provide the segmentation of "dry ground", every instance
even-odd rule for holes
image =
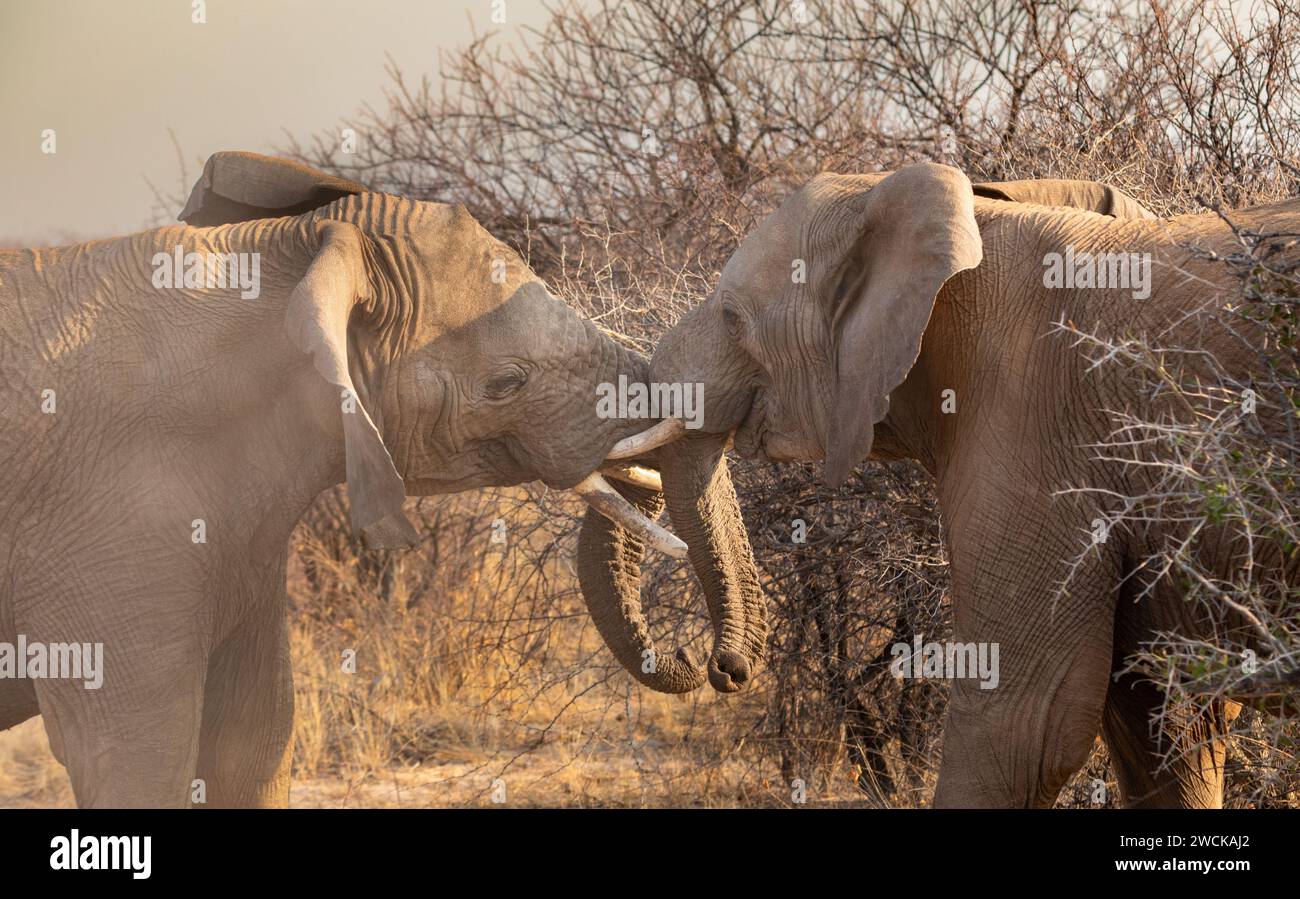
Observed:
[[[463,752],[449,752],[449,757],[408,766],[394,765],[383,771],[356,771],[328,776],[294,777],[290,805],[301,808],[395,808],[496,806],[498,799],[503,807],[688,807],[773,806],[790,804],[788,795],[777,794],[772,782],[754,778],[743,764],[722,765],[703,771],[681,760],[665,758],[660,748],[639,746],[642,768],[638,771],[637,760],[618,746],[577,751],[574,747],[550,746],[513,758],[506,753],[470,758]],[[51,755],[40,720],[36,718],[0,735],[0,808],[70,808],[75,805],[66,772]],[[504,791],[494,783],[504,768]],[[824,804],[814,798],[809,805]]]
[[[289,579],[296,702],[292,804],[297,807],[756,807],[788,807],[797,803],[789,774],[782,776],[778,729],[764,700],[771,672],[764,668],[749,692],[725,697],[705,688],[687,697],[669,697],[641,689],[613,661],[590,624],[571,570],[573,517],[581,512],[570,500],[518,490],[411,502],[410,512],[428,539],[421,551],[400,557],[362,557],[333,539],[332,524],[309,516],[295,539]],[[933,788],[934,770],[904,761],[896,742],[884,747],[894,793],[855,787],[861,773],[830,733],[830,764],[816,771],[798,773],[807,807],[850,804],[881,808],[924,806]],[[40,718],[0,734],[0,807],[72,807],[69,778],[51,754]],[[686,643],[700,659],[709,645],[708,623],[698,609],[659,608],[657,598],[668,594],[651,578],[646,589],[653,628],[662,646]],[[1115,805],[1115,787],[1101,745],[1062,793],[1058,806]],[[690,576],[666,564],[669,578]]]
[[[763,709],[754,694],[725,698],[705,689],[686,699],[638,690],[603,648],[582,606],[571,569],[572,546],[562,534],[581,510],[564,499],[503,490],[500,494],[412,502],[412,515],[432,535],[425,551],[398,559],[359,558],[351,549],[332,540],[329,520],[300,528],[289,573],[296,700],[292,805],[304,807],[550,806],[742,806],[791,804],[791,793],[770,765],[756,764],[745,735]],[[72,806],[67,774],[50,753],[42,722],[36,718],[0,735],[0,807]],[[810,803],[853,797],[847,767],[841,784],[808,789]],[[709,639],[697,626],[697,658]],[[492,542],[504,522],[505,543]]]

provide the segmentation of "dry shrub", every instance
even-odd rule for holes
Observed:
[[[1228,370],[1206,349],[1168,345],[1153,337],[1096,335],[1072,326],[1063,327],[1098,366],[1122,365],[1129,382],[1139,385],[1148,401],[1139,412],[1113,411],[1111,436],[1096,451],[1121,467],[1140,468],[1151,478],[1140,494],[1110,498],[1109,527],[1139,532],[1158,527],[1164,541],[1136,564],[1140,598],[1170,584],[1203,614],[1207,634],[1160,633],[1125,665],[1166,688],[1163,716],[1180,717],[1201,714],[1226,698],[1246,704],[1238,729],[1228,802],[1238,805],[1287,805],[1300,799],[1300,766],[1296,756],[1300,687],[1300,475],[1300,352],[1295,325],[1300,289],[1300,233],[1257,233],[1234,226],[1240,250],[1223,257],[1204,251],[1201,256],[1223,265],[1238,290],[1217,297],[1194,318],[1198,327],[1217,326],[1257,360],[1248,374]],[[1186,747],[1168,745],[1165,756]]]
[[[682,699],[639,690],[605,651],[581,600],[571,562],[582,505],[571,498],[521,488],[408,501],[408,513],[424,535],[424,548],[407,554],[367,551],[344,539],[331,512],[347,504],[340,495],[328,496],[300,525],[289,583],[294,607],[293,651],[296,682],[295,769],[298,778],[341,778],[355,786],[401,780],[406,793],[434,802],[466,804],[490,802],[493,783],[500,777],[513,804],[660,805],[733,804],[751,778],[727,753],[734,717],[754,714],[743,699],[730,704],[705,693]],[[708,623],[679,606],[687,573],[667,565],[647,578],[650,616],[658,631],[683,644],[708,639]],[[373,791],[352,798],[363,803],[376,801]]]
[[[1188,2],[1049,2],[1045,0],[806,0],[602,0],[557,4],[551,24],[506,53],[486,37],[441,59],[441,86],[393,70],[388,104],[347,123],[363,136],[356,156],[336,155],[331,137],[288,148],[302,159],[383,188],[465,205],[485,226],[518,248],[559,294],[618,338],[643,351],[706,293],[731,250],[788,190],[819,170],[874,171],[928,158],[960,166],[977,180],[1067,176],[1115,183],[1161,214],[1238,206],[1297,193],[1300,153],[1300,12],[1282,0],[1239,8]],[[480,801],[483,772],[516,770],[554,741],[571,748],[567,770],[604,771],[596,758],[630,758],[631,774],[608,781],[600,773],[557,801],[660,804],[790,802],[789,781],[802,780],[814,801],[855,797],[879,805],[923,805],[934,780],[946,685],[892,680],[880,652],[894,639],[949,636],[946,571],[932,484],[912,465],[867,465],[839,492],[819,487],[815,467],[741,464],[733,469],[774,618],[769,663],[751,692],[737,698],[696,695],[683,704],[632,689],[587,626],[568,566],[577,512],[530,518],[536,500],[548,514],[564,504],[537,491],[477,494],[415,503],[427,547],[401,559],[356,556],[323,516],[298,560],[317,569],[310,590],[300,569],[295,591],[300,717],[296,757],[303,772],[381,769],[407,758],[491,758],[461,777],[477,790],[438,801]],[[1236,803],[1295,802],[1294,720],[1246,715],[1234,739],[1229,791]],[[703,605],[684,571],[658,560],[648,566],[646,597],[656,635],[704,640]],[[1261,476],[1294,511],[1294,484],[1276,484],[1278,468],[1236,459],[1222,442],[1208,480],[1231,485],[1226,501],[1259,534],[1277,525],[1278,505],[1261,512],[1241,473]],[[1278,616],[1265,627],[1294,650],[1294,587],[1265,577],[1251,585],[1217,583],[1207,596],[1248,589]],[[1114,804],[1114,783],[1101,747],[1059,799],[1063,805]],[[529,534],[494,560],[490,525],[506,496]],[[341,646],[359,647],[359,674],[343,679],[335,669]],[[1289,299],[1265,327],[1293,335],[1294,303]],[[1144,663],[1162,664],[1182,651],[1156,645]],[[808,523],[807,543],[790,542],[796,517]],[[1294,441],[1274,448],[1294,471]]]

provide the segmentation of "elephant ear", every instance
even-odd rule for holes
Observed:
[[[982,243],[974,216],[972,187],[966,176],[955,168],[936,164],[911,165],[876,181],[864,192],[861,188],[831,200],[819,216],[823,233],[846,235],[849,247],[834,261],[831,330],[834,372],[830,416],[827,426],[825,479],[833,486],[843,483],[854,466],[869,454],[873,440],[873,426],[888,413],[890,393],[903,382],[918,356],[922,339],[940,287],[957,272],[977,266],[982,258]]]
[[[353,309],[369,289],[364,267],[361,233],[351,224],[330,220],[319,225],[320,248],[307,271],[290,296],[285,319],[286,330],[293,344],[311,357],[318,373],[337,388],[345,441],[346,470],[353,535],[362,537],[370,548],[401,548],[416,545],[419,536],[401,509],[406,490],[376,426],[352,380],[348,362],[348,326]]]
[[[1110,185],[1098,182],[1055,179],[1035,179],[1000,182],[977,183],[973,187],[976,196],[999,200],[1048,206],[1072,207],[1124,219],[1155,219],[1155,215],[1126,193]]]
[[[209,157],[185,207],[177,218],[193,226],[206,226],[302,214],[349,195],[368,192],[368,188],[355,182],[335,177],[299,163],[243,151],[221,151]]]

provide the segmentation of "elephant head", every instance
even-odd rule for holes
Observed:
[[[1121,190],[1095,182],[1048,179],[971,184],[963,173],[946,165],[918,164],[891,173],[858,175],[820,174],[789,197],[748,236],[726,264],[711,298],[691,311],[662,340],[652,359],[653,381],[701,381],[705,385],[704,432],[733,435],[738,451],[775,461],[825,459],[825,478],[834,487],[872,450],[874,426],[888,414],[890,393],[905,379],[915,361],[940,288],[954,275],[981,263],[983,247],[974,212],[974,198],[1083,209],[1118,218],[1155,217]]]
[[[958,273],[980,265],[983,249],[973,198],[1079,208],[1117,217],[1148,218],[1153,216],[1120,190],[1093,182],[1048,180],[972,184],[960,171],[943,165],[919,164],[885,174],[816,176],[758,225],[729,259],[710,298],[690,311],[660,342],[651,364],[652,383],[703,383],[703,426],[694,433],[664,422],[654,440],[673,523],[689,546],[691,562],[715,605],[714,622],[723,625],[709,676],[720,689],[736,689],[762,654],[763,611],[752,582],[753,563],[722,453],[731,440],[740,453],[773,461],[824,459],[825,481],[835,487],[871,452],[875,427],[888,413],[890,396],[913,368],[940,288]],[[635,610],[634,598],[621,603]]]
[[[743,688],[761,658],[766,636],[765,614],[753,558],[723,453],[733,438],[738,450],[776,460],[827,458],[827,478],[836,484],[871,450],[872,424],[886,413],[889,392],[903,379],[916,356],[936,293],[948,277],[981,261],[980,241],[972,213],[972,187],[959,171],[938,165],[919,165],[888,176],[818,176],[764,220],[731,257],[711,298],[687,314],[662,340],[652,360],[651,381],[657,384],[703,385],[702,427],[693,431],[670,419],[648,436],[641,449],[656,448],[668,508],[708,599],[716,640],[707,673],[712,686],[725,693]],[[591,547],[611,541],[622,550],[623,562],[603,586],[617,594],[629,643],[654,654],[642,620],[635,571],[639,555],[605,523],[589,520],[588,529],[601,531]]]
[[[734,434],[737,450],[774,461],[824,459],[827,483],[838,485],[871,450],[874,424],[886,416],[889,393],[903,381],[915,360],[938,290],[950,277],[981,262],[981,243],[973,212],[973,189],[963,173],[945,166],[922,163],[888,175],[819,175],[791,196],[744,240],[725,266],[712,297],[689,313],[661,342],[652,360],[652,379],[702,381],[705,385],[704,430],[719,436]]]
[[[681,557],[686,547],[634,507],[598,473],[603,468],[634,490],[658,491],[658,473],[629,463],[611,464],[609,457],[637,456],[638,435],[654,421],[601,416],[598,400],[600,386],[647,380],[646,358],[618,344],[554,296],[516,253],[486,232],[463,207],[383,194],[295,163],[249,153],[225,152],[211,156],[180,218],[195,226],[222,226],[192,235],[195,240],[230,244],[268,232],[259,245],[275,248],[263,267],[290,289],[283,322],[292,346],[309,358],[333,407],[340,410],[353,532],[377,548],[412,545],[417,535],[401,509],[404,497],[539,480],[554,488],[574,488],[594,507],[618,520],[625,541],[588,554],[584,566],[618,565],[635,540]],[[598,625],[610,619],[612,597],[599,592],[588,597]]]
[[[711,298],[687,314],[662,340],[652,361],[651,380],[654,384],[703,385],[701,428],[689,431],[681,421],[666,420],[644,439],[640,451],[656,450],[669,512],[705,591],[716,638],[707,673],[714,688],[727,693],[743,688],[761,659],[766,638],[765,612],[753,558],[724,455],[734,436],[737,449],[776,460],[828,458],[828,477],[837,483],[871,449],[871,423],[884,416],[889,391],[903,379],[915,358],[935,294],[947,278],[980,262],[980,240],[971,212],[972,186],[958,171],[940,166],[916,166],[891,176],[818,176],[761,223],[730,259]],[[638,652],[619,657],[635,676],[637,656],[658,657],[641,616],[637,571],[640,549],[614,526],[588,516],[583,548],[589,553],[612,544],[620,559],[599,586],[617,597],[619,619],[609,627]]]

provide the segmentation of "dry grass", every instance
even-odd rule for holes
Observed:
[[[753,692],[729,698],[705,690],[687,697],[670,697],[639,689],[607,654],[583,606],[571,566],[573,521],[580,510],[570,498],[534,496],[517,489],[411,503],[414,519],[437,513],[444,529],[463,539],[454,555],[440,546],[441,568],[431,571],[426,552],[405,557],[387,594],[365,584],[364,559],[349,550],[342,559],[329,559],[309,529],[304,527],[289,583],[295,609],[293,645],[296,682],[295,779],[306,779],[306,803],[491,805],[494,785],[505,784],[505,804],[605,806],[699,806],[766,805],[789,801],[789,790],[760,770],[759,754],[742,736],[763,714],[763,701]],[[304,558],[316,558],[326,573],[323,593],[333,598],[325,607],[301,570]],[[700,652],[709,636],[701,615],[691,617]],[[505,543],[493,543],[498,518],[506,521]],[[355,672],[345,671],[342,659],[355,651]]]
[[[566,498],[558,523],[540,513],[522,489],[409,502],[412,519],[439,516],[442,533],[462,538],[456,557],[433,569],[427,553],[385,557],[379,564],[398,568],[386,592],[366,570],[367,554],[325,546],[305,524],[297,536],[289,579],[296,708],[293,805],[341,807],[457,806],[718,807],[791,805],[791,793],[772,770],[764,771],[741,736],[763,712],[760,694],[725,697],[706,690],[685,698],[643,691],[609,658],[584,609],[570,565],[572,542],[551,532],[571,529],[571,516],[580,511]],[[39,718],[0,735],[0,807],[72,806],[73,799],[66,774],[51,754]],[[810,805],[850,799],[854,789],[846,767],[839,792],[808,792]],[[507,521],[505,544],[492,542],[497,518]],[[316,565],[316,588],[307,580],[306,564]]]
[[[1283,0],[1252,4],[1249,13],[1188,0],[1063,4],[1034,0],[808,0],[802,20],[783,1],[721,0],[703,17],[695,0],[603,0],[557,4],[554,21],[515,57],[496,55],[486,40],[446,57],[442,92],[393,70],[389,103],[348,122],[365,136],[355,157],[336,156],[336,128],[297,155],[385,190],[465,204],[489,230],[516,246],[557,292],[617,337],[644,351],[713,285],[729,252],[785,192],[818,171],[881,171],[926,158],[958,165],[976,180],[1063,176],[1112,182],[1161,215],[1242,206],[1300,192],[1300,11]],[[725,698],[706,690],[683,701],[635,689],[590,628],[570,567],[578,511],[563,498],[522,489],[411,503],[426,545],[404,558],[355,553],[342,536],[338,496],[331,491],[311,512],[296,543],[290,587],[298,713],[294,737],[296,802],[335,805],[490,804],[493,780],[505,781],[507,805],[788,805],[792,779],[804,780],[809,803],[923,806],[934,788],[946,684],[894,682],[878,665],[878,647],[897,635],[949,636],[948,579],[931,483],[913,469],[871,465],[839,492],[821,488],[812,467],[735,464],[735,479],[774,619],[768,661],[749,692]],[[1229,805],[1299,805],[1298,720],[1244,715],[1231,737]],[[66,780],[48,757],[38,725],[0,734],[0,804],[67,802]],[[703,647],[708,627],[688,572],[658,560],[644,572],[649,617],[657,639]],[[1116,788],[1101,744],[1057,800],[1063,806],[1115,805]],[[1275,603],[1294,647],[1295,597],[1291,583],[1252,594]],[[1289,316],[1269,327],[1293,341],[1295,305],[1271,304]],[[807,545],[789,543],[793,518],[813,522]],[[491,543],[495,520],[506,522],[507,543]],[[344,651],[356,651],[356,673],[341,670]],[[648,129],[661,152],[642,152]]]
[[[753,690],[727,697],[705,690],[682,698],[639,689],[605,652],[577,593],[568,539],[551,531],[572,531],[568,519],[543,516],[523,489],[409,502],[411,517],[439,516],[441,531],[463,540],[453,558],[440,546],[441,572],[430,566],[430,552],[383,558],[378,565],[399,565],[387,593],[350,546],[334,557],[304,524],[296,541],[289,582],[296,703],[292,805],[303,807],[555,807],[776,807],[796,804],[792,781],[801,779],[807,807],[854,805],[880,808],[925,806],[935,784],[935,747],[946,689],[942,682],[911,683],[930,698],[901,703],[898,683],[885,679],[866,692],[879,707],[929,709],[924,721],[871,720],[863,707],[847,717],[858,733],[841,729],[839,705],[817,690],[822,667],[861,662],[808,652],[804,660],[762,670]],[[38,718],[0,735],[0,807],[70,807],[74,802],[66,774],[51,754]],[[1063,790],[1059,806],[1116,806],[1116,786],[1100,743],[1091,761]],[[767,718],[783,693],[800,685],[808,689],[798,740],[778,737]],[[799,627],[815,628],[825,610],[788,608],[777,579],[768,578],[788,640]],[[1249,771],[1238,761],[1233,774],[1242,785],[1256,784],[1272,742],[1259,731]],[[495,519],[507,520],[506,544],[492,543]],[[648,590],[652,620],[680,613],[659,608]],[[309,560],[319,566],[314,589],[304,571]],[[708,639],[703,620],[695,630],[699,651]],[[767,570],[788,570],[780,554],[772,556]],[[344,670],[347,653],[355,654],[355,670]],[[871,548],[846,549],[846,558]],[[864,604],[883,613],[893,606]],[[909,730],[921,744],[908,745]]]
[[[37,717],[0,734],[0,808],[57,807],[72,807],[74,804],[70,782],[64,769],[51,754],[42,721]]]

